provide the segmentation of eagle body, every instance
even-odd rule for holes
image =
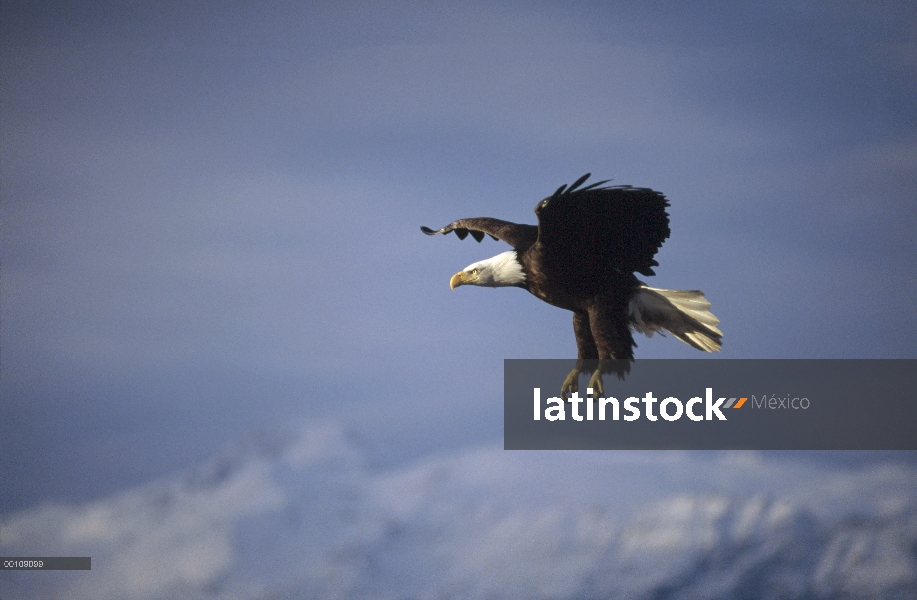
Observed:
[[[457,220],[441,229],[420,228],[428,235],[455,233],[462,240],[470,233],[479,243],[485,235],[507,242],[513,250],[473,264],[451,277],[450,286],[520,287],[553,306],[572,311],[578,354],[577,366],[563,384],[562,395],[578,391],[578,375],[589,363],[599,360],[589,386],[602,393],[601,373],[614,371],[621,377],[629,365],[610,361],[632,361],[634,347],[633,330],[650,336],[657,332],[668,331],[687,344],[704,351],[718,351],[723,333],[716,327],[719,322],[709,311],[710,304],[701,291],[684,291],[649,288],[634,274],[653,275],[654,256],[670,232],[666,197],[652,189],[627,186],[605,186],[606,180],[578,189],[590,175],[586,174],[569,187],[565,185],[535,206],[538,226],[514,223],[486,217]]]

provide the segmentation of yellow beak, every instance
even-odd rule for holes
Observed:
[[[457,287],[466,284],[470,282],[472,278],[468,273],[463,271],[453,275],[450,281],[450,289],[454,290]]]

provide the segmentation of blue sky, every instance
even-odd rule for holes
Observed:
[[[0,235],[0,357],[1,516],[49,502],[89,502],[188,468],[253,429],[330,419],[352,435],[374,468],[385,469],[501,440],[503,358],[567,358],[575,354],[570,315],[517,290],[448,289],[449,277],[464,266],[505,250],[498,242],[425,237],[418,229],[476,215],[533,223],[536,201],[584,173],[663,191],[671,200],[672,235],[657,256],[660,264],[651,286],[705,290],[724,331],[723,352],[705,357],[673,338],[638,339],[638,358],[915,358],[917,287],[917,49],[917,16],[907,2],[699,3],[378,3],[99,3],[3,2],[0,23]]]

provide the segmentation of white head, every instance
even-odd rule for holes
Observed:
[[[473,285],[491,287],[520,286],[524,284],[526,280],[525,273],[515,251],[508,251],[488,259],[471,264],[462,271],[454,275],[450,281],[450,288],[454,289],[461,285]]]

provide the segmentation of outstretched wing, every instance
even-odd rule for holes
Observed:
[[[658,265],[653,256],[670,233],[668,216],[666,208],[669,204],[663,194],[647,188],[636,188],[629,186],[602,186],[605,181],[576,189],[588,178],[588,173],[568,188],[563,186],[536,206],[535,211],[539,219],[538,241],[542,246],[545,258],[555,271],[562,271],[566,280],[578,287],[592,287],[591,282],[636,272],[646,275],[654,274],[652,267]]]
[[[483,217],[477,218],[461,219],[453,222],[439,230],[435,230],[422,226],[421,231],[427,235],[446,234],[454,231],[459,239],[463,239],[470,233],[479,243],[487,235],[506,242],[518,251],[523,251],[534,243],[538,235],[538,227],[532,225],[518,224],[492,218]]]

